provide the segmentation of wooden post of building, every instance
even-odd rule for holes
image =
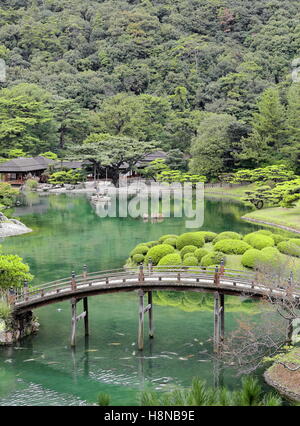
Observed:
[[[28,301],[29,297],[28,296],[28,282],[26,279],[24,282],[24,300],[27,301]]]
[[[139,290],[138,292],[139,300],[139,318],[138,337],[138,348],[139,350],[143,350],[144,348],[144,292],[143,290]]]
[[[149,291],[148,294],[148,300],[149,312],[148,311],[149,318],[149,337],[152,338],[154,337],[154,333],[153,316],[153,298],[152,291]]]
[[[214,351],[215,353],[219,353],[220,347],[220,296],[219,292],[215,292],[214,295]]]
[[[71,347],[75,347],[76,343],[76,331],[77,321],[76,308],[77,302],[75,298],[72,298],[71,301],[72,318],[71,323]]]

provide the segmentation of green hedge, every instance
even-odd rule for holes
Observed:
[[[214,250],[222,252],[228,254],[233,254],[240,255],[244,254],[247,250],[251,248],[251,246],[244,241],[235,239],[225,239],[218,241],[214,246]]]
[[[150,248],[159,244],[159,241],[151,241],[143,244]]]
[[[275,245],[277,245],[281,242],[283,241],[287,241],[289,239],[278,234],[272,234],[272,237],[275,243]]]
[[[201,260],[200,265],[206,267],[214,265],[219,265],[222,260],[224,257],[223,253],[217,252],[218,251],[213,251],[204,256]]]
[[[267,247],[261,250],[262,255],[263,253],[263,257],[262,261],[265,262],[270,262],[276,264],[280,260],[281,254],[279,250],[275,247]]]
[[[131,251],[130,256],[132,257],[137,254],[141,254],[143,255],[147,254],[148,250],[149,252],[149,247],[144,244],[140,244],[138,245]]]
[[[224,239],[233,239],[240,240],[243,238],[241,234],[234,232],[226,231],[217,235],[215,239],[213,240],[213,244],[215,244],[219,241],[223,240]]]
[[[174,253],[175,250],[173,246],[166,244],[161,244],[150,248],[145,258],[145,263],[148,264],[149,260],[150,256],[154,265],[157,265],[160,260],[165,256],[169,254]]]
[[[203,237],[195,232],[189,232],[191,233],[186,233],[179,236],[177,240],[177,244],[176,245],[178,250],[180,250],[184,247],[190,245],[192,245],[198,247],[203,247],[203,246],[205,242]]]
[[[204,248],[199,248],[194,252],[194,256],[198,259],[199,263],[203,257],[209,253],[209,251]]]
[[[298,245],[291,241],[284,241],[280,243],[279,243],[277,247],[280,252],[287,255],[296,257],[300,257],[300,248]]]
[[[158,266],[171,266],[180,265],[182,264],[182,260],[180,255],[177,253],[171,253],[173,254],[169,254],[160,259]]]
[[[137,264],[139,264],[143,262],[144,262],[144,258],[145,258],[143,254],[136,254],[132,256],[132,260]]]
[[[198,261],[196,257],[191,255],[189,256],[185,258],[184,257],[183,264],[185,266],[196,266],[198,265]]]
[[[171,234],[166,234],[168,235],[164,235],[159,238],[159,242],[162,243],[166,241],[164,240],[171,238],[176,238],[177,240],[178,236],[179,235]]]
[[[182,258],[184,258],[185,254],[190,253],[194,253],[197,249],[197,247],[193,245],[188,245],[184,247],[180,252]]]
[[[204,238],[205,242],[210,242],[214,240],[217,236],[218,234],[213,232],[207,231],[197,231],[199,232],[195,232],[199,235]]]
[[[275,242],[273,238],[269,236],[256,232],[248,234],[244,237],[244,241],[249,244],[254,248],[258,250],[260,250],[266,247],[271,247],[275,246]]]
[[[174,247],[176,247],[177,240],[177,236],[176,238],[174,237],[169,237],[171,238],[167,238],[164,242],[164,244],[168,244]]]
[[[242,265],[249,268],[254,268],[262,258],[262,252],[259,250],[253,248],[246,251],[243,255],[241,261]]]
[[[293,243],[294,244],[295,244],[300,247],[300,239],[296,238],[293,238],[288,240]]]

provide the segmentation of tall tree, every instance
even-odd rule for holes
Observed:
[[[155,148],[155,144],[151,142],[140,141],[124,136],[113,136],[105,134],[91,134],[85,141],[84,145],[75,145],[70,147],[68,155],[68,158],[72,159],[89,160],[94,166],[95,175],[99,175],[103,169],[107,169],[108,177],[112,179],[113,184],[117,185],[119,180],[119,176],[121,172],[125,174],[133,170],[136,164]]]

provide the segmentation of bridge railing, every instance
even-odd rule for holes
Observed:
[[[159,286],[168,285],[168,279],[173,286],[187,284],[193,281],[195,285],[203,280],[209,280],[211,285],[218,287],[221,285],[225,288],[239,285],[244,286],[246,290],[250,288],[255,288],[263,292],[272,292],[271,287],[259,282],[255,273],[251,272],[225,268],[222,263],[219,267],[181,266],[176,265],[160,266],[154,266],[151,263],[147,266],[141,265],[138,267],[123,268],[100,271],[88,273],[86,267],[81,275],[77,275],[74,273],[69,277],[50,282],[37,287],[25,288],[22,294],[15,295],[11,300],[12,304],[18,305],[38,299],[43,298],[52,297],[56,294],[68,293],[76,295],[76,291],[80,291],[87,287],[98,286],[104,287],[107,286],[120,285],[132,282],[140,282],[147,281]]]

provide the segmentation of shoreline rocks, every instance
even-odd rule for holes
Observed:
[[[0,238],[2,238],[24,234],[32,232],[32,229],[29,228],[21,222],[15,219],[9,219],[2,213],[0,213]]]

